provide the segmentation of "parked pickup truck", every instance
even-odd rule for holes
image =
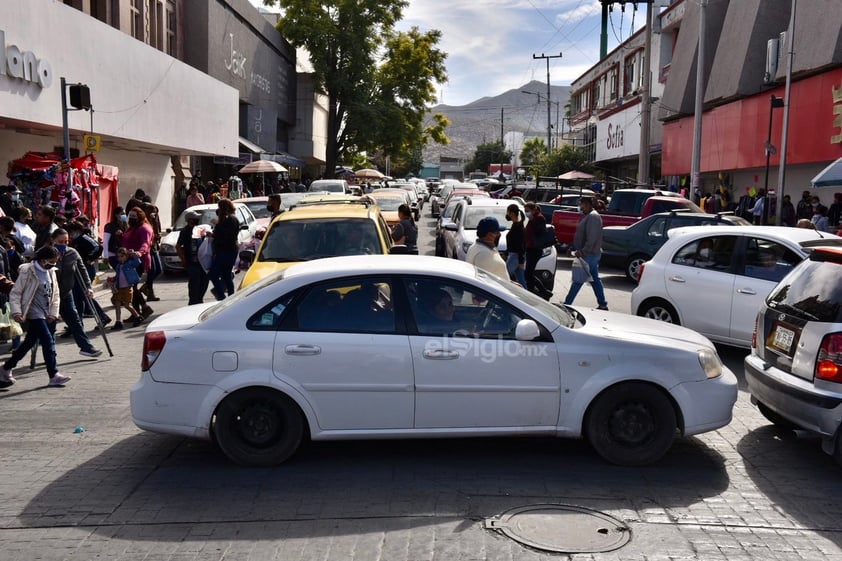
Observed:
[[[603,226],[628,226],[649,215],[677,209],[686,209],[700,213],[705,212],[690,200],[686,199],[675,193],[644,189],[626,189],[615,191],[606,210],[601,213]],[[559,244],[569,246],[573,241],[577,224],[582,216],[580,212],[565,210],[555,210],[552,216],[552,221]]]

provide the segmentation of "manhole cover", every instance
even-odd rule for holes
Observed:
[[[495,517],[485,520],[484,527],[499,532],[520,543],[541,550],[562,553],[595,553],[615,550],[625,545],[631,539],[631,530],[625,523],[604,513],[577,506],[545,504],[513,508]]]

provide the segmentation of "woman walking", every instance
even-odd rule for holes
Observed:
[[[128,213],[128,228],[122,237],[122,247],[134,251],[141,260],[141,265],[138,270],[139,277],[150,270],[152,265],[150,252],[154,238],[154,231],[146,216],[145,212],[139,207],[135,206]],[[144,296],[138,288],[134,285],[133,298],[133,307],[140,312],[144,319],[150,316],[153,312],[146,302]]]
[[[525,240],[524,215],[517,204],[512,204],[507,207],[506,217],[512,224],[508,231],[506,240],[508,256],[507,259],[507,269],[511,280],[518,282],[523,288],[527,288],[525,273]]]
[[[5,362],[0,369],[0,379],[14,384],[13,369],[35,344],[40,343],[49,379],[48,386],[62,387],[72,378],[58,373],[57,368],[54,333],[56,320],[59,314],[60,296],[55,268],[59,255],[58,250],[49,244],[36,251],[33,262],[21,265],[18,278],[10,294],[10,303],[12,316],[15,321],[27,323],[26,336],[20,345]]]
[[[213,256],[208,274],[209,279],[213,286],[211,291],[217,300],[223,300],[226,295],[230,296],[234,294],[233,269],[237,256],[238,246],[239,222],[236,217],[236,210],[231,200],[227,199],[219,199],[217,211],[218,220],[213,230]]]

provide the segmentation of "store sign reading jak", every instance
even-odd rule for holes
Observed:
[[[244,80],[248,80],[246,65],[247,59],[244,54],[235,49],[234,37],[234,33],[229,33],[230,45],[230,55],[224,61],[225,68],[233,75]],[[252,85],[269,95],[270,92],[270,83],[268,79],[252,71],[250,76]]]
[[[0,29],[0,75],[7,76],[36,84],[43,89],[51,85],[53,78],[53,73],[49,62],[44,59],[39,59],[30,51],[22,51],[15,45],[7,45],[5,39],[5,31]]]

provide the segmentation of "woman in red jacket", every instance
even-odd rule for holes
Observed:
[[[128,228],[122,236],[122,247],[135,251],[141,261],[138,272],[141,277],[144,272],[151,270],[152,258],[150,253],[154,239],[154,231],[144,211],[139,207],[133,207],[128,213]],[[140,311],[144,319],[151,315],[153,311],[148,305],[138,287],[134,285],[134,298],[132,304],[136,310]]]

